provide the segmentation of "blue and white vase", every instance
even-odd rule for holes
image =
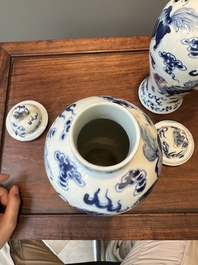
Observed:
[[[170,0],[163,10],[156,23],[150,45],[150,76],[144,79],[139,88],[139,98],[144,107],[155,113],[164,114],[173,112],[179,108],[182,103],[184,95],[198,89],[198,0]]]
[[[69,106],[57,117],[49,130],[46,138],[44,155],[45,167],[48,178],[58,195],[72,206],[84,212],[99,215],[113,215],[125,212],[137,205],[146,198],[151,191],[158,179],[161,170],[162,162],[162,154],[160,141],[155,127],[149,117],[140,109],[134,105],[124,100],[106,96],[95,96],[86,98],[78,101]]]

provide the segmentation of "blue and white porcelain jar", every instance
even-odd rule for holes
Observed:
[[[163,10],[156,23],[150,45],[150,74],[141,84],[139,90],[139,97],[141,102],[146,108],[155,113],[164,114],[172,112],[178,109],[182,103],[184,95],[198,89],[198,9],[198,4],[197,0],[170,0]]]
[[[67,107],[56,119],[49,130],[46,138],[44,155],[45,167],[49,180],[56,191],[61,197],[72,206],[84,212],[99,215],[111,215],[123,213],[129,210],[141,202],[150,193],[160,174],[162,163],[162,155],[161,146],[156,129],[149,117],[134,105],[124,100],[106,96],[96,96],[80,100]]]

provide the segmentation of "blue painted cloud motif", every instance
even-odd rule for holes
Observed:
[[[133,195],[135,196],[143,192],[146,186],[147,180],[146,178],[147,174],[145,171],[146,170],[130,170],[126,175],[122,177],[121,182],[116,185],[116,190],[119,192],[126,188],[126,187],[130,186],[135,185],[135,190]]]
[[[109,198],[108,193],[108,188],[105,195],[107,202],[101,202],[99,198],[100,188],[94,193],[94,196],[92,197],[88,194],[86,193],[84,196],[84,202],[88,205],[93,205],[100,209],[105,209],[109,212],[120,212],[122,206],[119,200],[117,203],[117,207],[113,206],[112,200]]]
[[[182,42],[184,45],[188,45],[188,48],[187,49],[189,53],[189,55],[188,53],[189,57],[194,58],[198,58],[198,38],[194,38],[196,37],[193,38],[183,39]]]
[[[73,164],[69,157],[65,156],[64,154],[59,151],[56,151],[54,155],[55,159],[58,161],[59,167],[59,177],[58,175],[59,184],[63,189],[67,190],[69,189],[68,184],[69,180],[71,180],[75,182],[78,186],[85,186],[85,184],[79,172],[78,172],[76,167],[74,163]]]
[[[178,69],[183,71],[187,70],[186,66],[184,65],[183,64],[180,60],[177,60],[175,56],[169,52],[159,52],[159,56],[163,58],[163,62],[165,66],[164,70],[167,74],[171,75],[174,80],[175,80],[175,74],[173,73],[175,69]]]
[[[155,40],[154,50],[155,49],[159,48],[158,47],[165,35],[171,33],[171,25],[175,30],[177,32],[180,30],[184,30],[193,31],[194,29],[198,29],[198,14],[196,14],[194,9],[190,8],[187,8],[183,7],[179,9],[172,14],[171,13],[171,12],[173,8],[172,6],[169,6],[162,11],[161,15],[158,20],[154,29],[153,36]]]

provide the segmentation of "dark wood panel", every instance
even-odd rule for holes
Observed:
[[[43,239],[63,239],[88,240],[86,239],[94,240],[98,239],[107,240],[112,239],[127,240],[131,239],[135,240],[154,239],[162,239],[160,240],[169,239],[173,240],[176,239],[198,239],[198,216],[194,214],[136,214],[132,215],[128,214],[111,217],[99,217],[76,215],[65,216],[61,215],[56,215],[22,216],[20,218],[19,225],[12,238],[40,239],[42,234]]]

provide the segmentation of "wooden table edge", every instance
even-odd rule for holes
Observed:
[[[177,240],[186,239],[190,240],[194,239],[198,239],[198,213],[165,213],[161,214],[125,214],[114,216],[105,217],[86,215],[87,214],[47,215],[20,215],[19,219],[19,223],[13,235],[13,239],[17,238],[18,239],[53,239],[60,240],[64,239],[87,240],[111,240],[116,239],[123,240],[140,239]],[[57,234],[57,226],[59,226],[62,234]],[[183,224],[182,229],[179,223]]]
[[[148,51],[148,49],[151,37],[149,36],[133,36],[131,37],[119,37],[97,38],[88,38],[74,39],[52,40],[33,41],[13,42],[1,42],[0,47],[2,48],[9,54],[13,57],[27,56],[46,55],[57,55],[61,54],[62,55],[78,53],[78,54],[85,53],[117,52],[120,51]]]

